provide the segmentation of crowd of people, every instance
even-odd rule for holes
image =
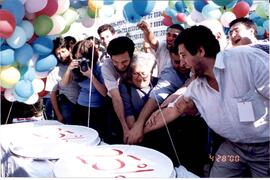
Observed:
[[[162,41],[155,37],[148,23],[144,21],[137,24],[144,34],[144,49],[135,51],[135,43],[127,36],[118,36],[114,28],[108,24],[101,25],[97,31],[99,38],[92,36],[79,41],[72,37],[59,37],[55,39],[53,52],[58,60],[58,65],[48,74],[45,90],[48,91],[54,114],[54,118],[65,124],[86,126],[97,130],[102,140],[109,144],[136,144],[155,149],[170,157],[175,166],[183,165],[190,171],[201,177],[270,177],[269,153],[269,59],[269,41],[256,39],[256,26],[249,18],[238,18],[230,23],[230,29],[228,35],[224,34],[223,26],[217,20],[205,20],[198,25],[184,29],[180,24],[173,24],[167,28],[166,40]],[[11,115],[7,108],[11,106],[9,102],[5,101],[9,105],[2,109],[1,123],[6,116],[17,117],[19,113]],[[37,103],[35,110],[43,110],[41,98]],[[12,123],[11,119],[6,122]]]

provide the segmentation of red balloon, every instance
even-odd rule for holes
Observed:
[[[51,16],[55,14],[58,8],[58,4],[57,0],[48,0],[47,5],[40,11],[36,13],[37,16],[44,15]]]
[[[27,41],[30,45],[31,44],[34,43],[32,42],[36,40],[38,36],[35,34],[32,35],[34,36],[30,37],[32,38]]]
[[[47,77],[43,78],[40,79],[44,82],[44,89],[42,91],[38,93],[39,97],[43,97],[47,95],[48,93],[49,92],[45,90],[46,83],[47,79]]]
[[[14,16],[10,12],[6,10],[0,9],[0,38],[2,38],[6,39],[10,37],[13,33],[15,29],[16,25],[16,21]]]
[[[237,18],[244,17],[247,15],[248,15],[250,8],[249,4],[248,3],[244,1],[241,1],[237,3],[234,7],[232,11],[236,16]]]
[[[162,21],[165,26],[171,26],[173,23],[171,17],[165,17]]]
[[[183,13],[178,13],[176,16],[176,20],[181,23],[187,22],[186,21],[186,15]]]

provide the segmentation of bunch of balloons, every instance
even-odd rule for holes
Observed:
[[[255,12],[250,12],[251,7],[253,4],[253,0],[200,0],[193,1],[185,0],[176,0],[178,1],[169,0],[167,8],[163,12],[163,23],[165,26],[169,26],[173,24],[182,24],[184,27],[193,25],[202,21],[206,19],[216,19],[220,21],[224,27],[224,28],[228,28],[230,22],[237,18],[244,17],[248,17],[256,23],[258,32],[257,33],[259,37],[265,33],[269,33],[269,2],[263,1],[257,4]]]
[[[0,3],[0,47],[0,80],[1,92],[4,92],[4,96],[7,100],[23,102],[29,104],[34,104],[44,93],[44,82],[47,75],[57,64],[57,58],[52,54],[53,46],[53,39],[58,36],[64,33],[69,29],[70,25],[78,19],[79,15],[73,8],[70,8],[70,0],[3,0]]]

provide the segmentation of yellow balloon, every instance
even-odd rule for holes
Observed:
[[[103,1],[101,0],[88,0],[88,7],[92,10],[101,9],[103,5]]]
[[[6,88],[11,88],[15,86],[16,84],[20,79],[20,73],[18,69],[12,66],[7,66],[9,67],[1,67],[0,72],[0,86]]]

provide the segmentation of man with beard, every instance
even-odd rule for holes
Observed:
[[[137,26],[142,30],[144,34],[144,38],[147,44],[148,42],[153,50],[154,49],[157,61],[158,75],[162,74],[161,73],[165,68],[172,67],[169,50],[172,45],[173,45],[174,41],[176,38],[184,29],[181,25],[177,24],[174,24],[167,28],[166,41],[159,42],[157,38],[155,37],[154,33],[150,30],[150,26],[144,21],[141,21]]]
[[[164,111],[153,114],[146,123],[144,131],[146,133],[152,130],[164,126],[164,122],[169,123],[184,113],[189,114],[193,114],[199,112],[210,128],[218,134],[226,139],[221,145],[213,158],[214,163],[210,173],[210,177],[243,177],[247,170],[252,177],[269,177],[269,74],[269,65],[268,54],[256,48],[252,48],[247,46],[233,48],[220,52],[220,47],[218,42],[210,30],[203,26],[194,26],[183,31],[175,41],[178,46],[178,52],[182,59],[192,68],[197,78],[191,82],[183,96],[178,100],[174,108],[168,108]],[[163,117],[162,113],[167,115]]]
[[[54,40],[54,47],[53,54],[57,57],[58,61],[58,65],[50,72],[47,78],[45,90],[47,91],[51,91],[50,98],[51,96],[51,102],[56,116],[59,121],[65,124],[71,124],[73,116],[73,110],[77,100],[79,89],[79,87],[75,81],[72,82],[66,86],[60,83],[71,61],[71,52],[72,48],[76,42],[75,38],[71,37],[72,36],[68,36],[64,38],[59,37]]]
[[[111,118],[109,119],[113,133],[116,137],[116,141],[110,143],[119,143],[126,142],[126,137],[128,133],[129,129],[125,119],[123,102],[119,92],[119,83],[127,79],[129,67],[134,53],[135,45],[131,39],[125,36],[121,36],[110,41],[110,42],[107,48],[107,51],[111,58],[103,63],[101,70],[104,79],[104,83],[108,91],[108,94],[111,98],[113,107],[119,121],[115,123],[115,118]],[[122,127],[122,131],[116,124],[120,122]],[[121,136],[122,141],[119,141],[119,136]],[[110,112],[113,113],[115,112]]]

